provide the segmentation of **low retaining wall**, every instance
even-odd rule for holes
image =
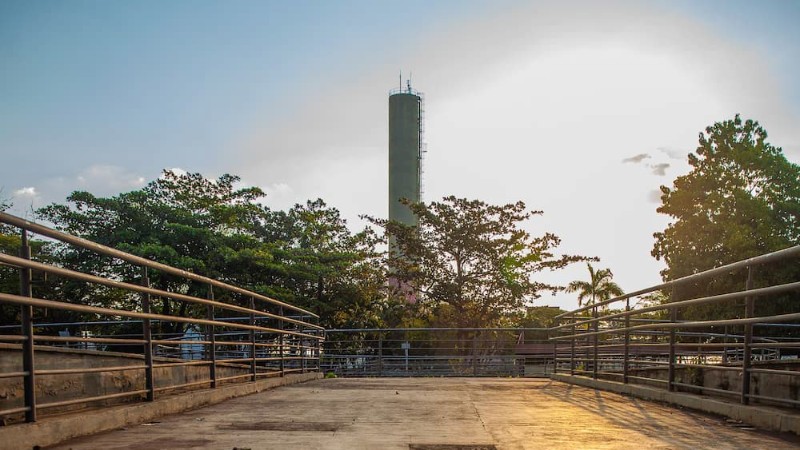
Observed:
[[[724,416],[764,429],[774,431],[787,431],[800,435],[800,414],[790,410],[785,410],[764,406],[748,406],[720,399],[711,398],[707,396],[678,392],[670,392],[663,388],[659,388],[633,384],[626,384],[605,380],[594,380],[590,378],[559,373],[550,375],[552,380],[573,384],[590,388],[615,392],[649,400],[657,401]]]
[[[774,369],[798,372],[794,374],[756,373],[751,374],[751,394],[783,399],[800,401],[800,363],[796,361],[771,361],[769,362],[755,362],[752,368],[763,369]],[[675,368],[675,381],[681,383],[697,386],[697,388],[681,386],[676,386],[676,391],[681,391],[712,396],[720,396],[725,395],[701,388],[709,388],[730,391],[731,395],[723,398],[736,398],[741,391],[741,370],[726,370],[712,367],[696,368],[679,368]],[[651,368],[649,369],[630,369],[630,375],[667,381],[668,377],[668,368]],[[665,384],[653,382],[649,383],[644,379],[631,380],[631,383],[664,388]],[[751,403],[788,407],[786,404],[776,403],[763,399],[751,399]]]
[[[227,385],[213,389],[207,389],[172,395],[152,401],[83,411],[78,414],[68,414],[46,418],[35,423],[24,423],[0,427],[0,445],[4,449],[30,449],[38,446],[43,447],[57,444],[72,438],[88,435],[151,421],[165,415],[175,414],[224,401],[236,397],[257,393],[271,388],[318,379],[322,377],[320,373],[305,373],[251,382]]]
[[[140,390],[145,389],[145,369],[133,369],[121,371],[47,375],[36,375],[36,395],[37,405]],[[133,354],[71,349],[46,346],[35,346],[35,370],[62,369],[82,369],[121,366],[144,366],[144,356]],[[154,369],[155,388],[159,388],[209,380],[209,365],[196,366],[179,366]],[[0,378],[0,411],[24,406],[23,377],[11,378]],[[21,346],[14,344],[0,344],[0,373],[19,372],[23,371]],[[109,399],[67,406],[54,407],[43,410],[39,414],[61,413],[90,406],[104,406],[143,400],[141,395]],[[250,369],[246,365],[218,363],[216,370],[217,378],[248,374]],[[157,357],[153,360],[158,363],[183,362],[179,359]],[[21,414],[1,418],[6,421],[19,419]],[[166,394],[162,391],[155,396]]]

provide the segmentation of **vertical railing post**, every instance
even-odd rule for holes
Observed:
[[[751,347],[753,336],[753,324],[744,324],[744,331],[743,350],[742,373],[741,398],[741,403],[745,405],[749,404],[749,400],[751,381],[751,375],[750,371],[751,365],[751,357],[752,351]],[[752,296],[747,296],[745,299],[745,318],[750,318],[754,316],[754,300]],[[747,277],[745,290],[751,290],[753,282],[753,272],[754,270],[752,266],[747,266]]]
[[[624,324],[625,329],[624,336],[623,375],[623,383],[628,384],[629,366],[630,336],[630,298],[627,298],[625,312],[626,312]]]
[[[216,359],[216,343],[215,326],[211,324],[206,326],[207,334],[207,341],[210,342],[209,346],[208,357],[210,361],[209,373],[210,379],[210,384],[211,388],[217,388]],[[207,305],[207,319],[213,321],[215,318],[214,307],[211,305]],[[209,285],[208,295],[208,299],[214,301],[214,296],[213,285]]]
[[[284,355],[285,351],[284,346],[284,334],[285,333],[281,332],[279,336],[279,356],[280,360],[279,364],[280,372],[280,376],[284,378],[285,372],[285,362]],[[284,324],[283,320],[284,314],[283,308],[281,305],[279,308],[279,314],[280,318],[278,321],[278,329],[282,331],[284,329]]]
[[[301,373],[306,373],[306,351],[307,349],[304,343],[305,342],[303,337],[297,336],[296,338],[300,345],[301,369]],[[301,315],[300,318],[302,321],[309,320],[306,317]],[[294,328],[298,331],[304,331],[297,326]]]
[[[575,375],[576,363],[575,361],[576,357],[576,342],[577,338],[576,333],[577,332],[575,322],[576,324],[576,315],[573,313],[571,316],[571,336],[572,334],[571,343],[570,370],[570,375],[573,376]]]
[[[151,320],[145,317],[142,322],[143,330],[144,349],[145,369],[145,387],[147,391],[146,398],[147,401],[154,401],[155,395],[154,370]],[[150,294],[146,292],[141,295],[142,307],[142,311],[146,314],[151,314]],[[142,278],[141,283],[143,287],[150,288],[150,283],[149,276],[147,267],[142,267]]]
[[[668,380],[667,387],[670,392],[674,391],[676,356],[675,348],[676,338],[676,329],[674,326],[670,328],[669,335],[669,352],[668,375]],[[670,322],[673,324],[677,322],[677,308],[673,305],[670,309]],[[670,303],[677,301],[677,285],[673,285],[672,289]]]
[[[25,418],[26,422],[35,422],[37,419],[35,385],[35,374],[34,353],[33,310],[32,306],[24,304],[21,308],[21,315],[22,335],[26,338],[22,343],[23,370],[26,374],[23,381],[24,393],[24,402],[26,409]],[[20,295],[24,297],[32,297],[31,282],[31,269],[22,267],[20,270]],[[21,240],[20,257],[29,260],[31,257],[31,252],[28,240],[27,230],[22,229],[21,234]]]
[[[378,334],[378,376],[381,377],[383,376],[383,332],[379,331]]]
[[[251,369],[251,381],[257,381],[257,371],[256,348],[256,337],[255,330],[251,328],[250,333],[250,347]],[[249,319],[249,323],[251,327],[255,325],[255,315],[253,311],[251,311]],[[255,302],[254,297],[251,296],[250,299],[249,306],[251,310],[255,310]]]
[[[477,344],[478,336],[477,334],[473,336],[472,345],[472,372],[473,376],[477,376],[478,371],[477,366],[478,363],[477,358]]]
[[[550,340],[550,331],[548,331],[547,338],[548,338],[547,343],[552,341],[553,345],[553,367],[551,372],[554,374],[558,373],[557,363],[558,357],[558,351],[559,339]],[[521,334],[521,344],[524,345],[525,341],[524,329]],[[548,374],[548,365],[546,360],[545,363],[544,375],[547,376]],[[522,373],[524,377],[525,359],[522,357]],[[560,321],[556,320],[553,324],[552,327],[558,326]]]
[[[728,349],[727,345],[728,341],[728,328],[727,324],[724,328],[724,331],[723,344],[725,344],[722,355],[721,360],[723,366],[727,365],[728,361]]]
[[[598,359],[599,329],[599,321],[598,308],[595,303],[593,310],[593,320],[594,318],[593,327],[594,336],[593,343],[593,362],[592,375],[595,380],[598,378]]]

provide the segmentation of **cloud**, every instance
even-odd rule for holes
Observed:
[[[125,168],[119,166],[96,164],[88,167],[80,172],[76,179],[79,187],[96,195],[103,195],[114,194],[138,188],[144,186],[146,181],[144,177],[129,171]]]
[[[264,191],[269,195],[277,195],[291,193],[292,189],[288,184],[284,183],[273,183],[264,188]]]
[[[670,163],[659,163],[657,164],[653,164],[649,166],[649,167],[653,169],[652,173],[655,175],[661,176],[665,176],[666,174],[666,169],[670,168]]]
[[[647,153],[641,153],[631,157],[625,158],[621,161],[624,163],[639,163],[646,159],[652,158],[650,157],[652,156]]]
[[[34,197],[38,196],[38,194],[35,187],[24,187],[14,191],[14,193],[13,193],[15,197]]]
[[[665,147],[658,147],[657,150],[662,153],[668,156],[670,159],[681,160],[685,159],[688,152],[682,150]]]
[[[26,216],[33,210],[43,205],[42,196],[36,187],[29,186],[13,190],[11,199],[12,207],[10,210],[11,213]]]

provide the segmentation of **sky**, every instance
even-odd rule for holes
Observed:
[[[658,283],[663,263],[650,256],[654,232],[663,230],[670,220],[657,213],[659,188],[690,170],[685,156],[696,148],[698,133],[715,122],[741,116],[758,120],[791,162],[800,163],[800,3],[793,1],[453,1],[203,1],[6,1],[0,2],[0,198],[14,202],[13,213],[31,218],[33,208],[64,200],[75,189],[106,196],[140,188],[166,168],[197,172],[212,178],[228,172],[268,192],[263,203],[277,210],[320,197],[340,211],[354,229],[364,226],[358,215],[387,216],[388,148],[388,91],[399,86],[400,75],[425,95],[424,201],[434,201],[450,194],[500,204],[523,200],[530,209],[545,211],[525,225],[533,233],[553,232],[562,238],[561,252],[599,257],[625,291],[632,291]],[[542,275],[543,281],[563,283],[587,277],[585,266],[577,265],[558,273]],[[543,296],[536,304],[575,308],[575,295]]]

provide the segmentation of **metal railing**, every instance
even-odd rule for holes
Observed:
[[[765,281],[775,277],[765,276],[761,287],[755,287],[757,267],[766,276],[776,271],[774,264],[800,257],[800,245],[695,274],[573,310],[558,316],[559,324],[551,329],[557,373],[662,387],[668,390],[732,397],[746,405],[752,400],[763,403],[796,406],[800,405],[797,389],[791,395],[789,385],[800,385],[800,294],[800,281]],[[669,301],[661,304],[641,305],[636,299],[655,292],[669,294]],[[730,292],[709,294],[708,286],[720,286],[727,279],[728,286],[743,283]],[[704,315],[700,310],[714,305],[716,311]],[[782,308],[776,308],[778,300],[782,302]],[[787,392],[778,391],[785,384]],[[615,311],[611,305],[620,305]]]
[[[477,376],[547,376],[552,370],[552,344],[547,342],[547,329],[521,328],[396,328],[392,329],[337,329],[327,330],[321,367],[324,372],[332,372],[339,376],[362,377]]]
[[[318,371],[324,329],[316,324],[318,317],[311,312],[246,289],[130,254],[0,212],[0,223],[19,228],[22,243],[19,257],[0,252],[0,266],[19,272],[19,293],[0,292],[0,306],[19,308],[19,322],[0,324],[0,340],[6,350],[21,350],[21,370],[0,371],[0,382],[23,379],[24,405],[0,410],[0,418],[23,414],[27,422],[35,422],[38,412],[123,398],[154,400],[157,394],[178,389],[205,387],[215,388],[221,383],[248,381],[295,372]],[[91,274],[32,260],[28,232],[90,252],[98,257],[109,257],[117,264],[125,264],[140,276],[135,280],[123,280],[116,277]],[[37,379],[80,374],[129,374],[133,371],[140,373],[127,390],[45,403],[37,400]],[[131,355],[139,358],[139,363],[110,366],[57,368],[46,370],[37,367],[37,358],[42,351],[65,346],[80,349]],[[120,293],[109,305],[91,305],[91,299],[77,300],[66,296],[59,298],[40,298],[32,280],[33,273]],[[205,292],[205,297],[170,291],[151,285],[151,277],[157,273],[195,288],[192,292]],[[169,374],[171,369],[204,366],[204,376],[193,376],[191,381],[176,383]],[[185,305],[182,315],[152,312],[159,301],[164,305],[167,301]],[[62,323],[45,321],[55,313],[95,319]]]

